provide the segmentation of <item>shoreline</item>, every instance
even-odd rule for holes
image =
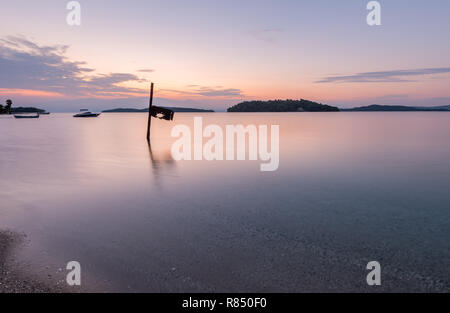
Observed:
[[[59,286],[59,283],[49,278],[49,281],[45,281],[36,277],[27,270],[25,269],[23,265],[19,265],[13,252],[25,244],[26,235],[22,234],[19,234],[9,230],[0,230],[0,293],[60,293],[67,292],[63,287]]]

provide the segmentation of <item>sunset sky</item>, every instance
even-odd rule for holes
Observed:
[[[15,106],[36,105],[52,111],[77,111],[81,106],[96,110],[118,107],[146,107],[149,81],[157,83],[157,104],[164,105],[209,108],[221,111],[243,100],[301,98],[344,107],[373,104],[430,105],[450,105],[450,0],[410,0],[380,1],[382,8],[382,26],[367,26],[367,0],[291,0],[226,0],[159,1],[145,0],[81,0],[81,26],[69,26],[66,22],[66,0],[16,1],[0,1],[1,22],[0,33],[0,103],[11,97]]]

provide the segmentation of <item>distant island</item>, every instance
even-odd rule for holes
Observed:
[[[242,102],[227,109],[228,112],[338,112],[339,108],[327,105],[322,104],[307,100],[302,99],[300,100],[293,100],[290,99],[286,100],[280,100],[258,101],[248,101]]]
[[[29,113],[38,113],[42,114],[47,112],[45,110],[33,107],[12,107],[11,110],[11,114]]]
[[[365,106],[352,108],[348,109],[340,109],[341,111],[354,112],[371,112],[384,111],[397,112],[414,111],[418,111],[422,112],[427,111],[450,111],[450,105],[448,106],[423,107],[406,106],[396,105],[379,105],[375,104],[373,105]]]
[[[147,108],[142,109],[130,108],[117,108],[115,109],[104,110],[101,112],[106,113],[148,113],[149,109]],[[193,108],[170,107],[169,107],[163,107],[169,109],[175,112],[183,112],[187,113],[192,112],[204,112],[202,113],[214,112],[213,110],[209,110]]]
[[[411,111],[424,112],[450,112],[450,105],[446,106],[437,106],[429,107],[413,106],[391,105],[382,105],[376,104],[365,106],[350,108],[340,108],[302,99],[300,100],[289,100],[250,101],[245,101],[231,107],[226,111],[231,112],[336,112],[340,111],[347,112],[407,112]]]

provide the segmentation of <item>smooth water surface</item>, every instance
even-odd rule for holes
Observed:
[[[64,272],[66,263],[75,259],[82,264],[83,286],[86,290],[103,291],[201,292],[388,291],[449,291],[450,277],[450,113],[436,112],[340,113],[306,113],[250,114],[242,113],[176,114],[174,122],[153,120],[151,148],[145,139],[147,116],[143,114],[105,114],[93,119],[75,119],[69,114],[54,114],[35,120],[17,120],[3,115],[0,119],[0,228],[26,233],[29,242],[20,252],[21,257],[43,275],[57,269]],[[260,172],[260,161],[174,161],[171,157],[171,128],[178,124],[192,125],[194,116],[202,116],[204,126],[211,124],[275,124],[280,125],[280,166],[276,172]],[[374,260],[382,264],[382,286],[376,290],[366,285],[367,263]]]

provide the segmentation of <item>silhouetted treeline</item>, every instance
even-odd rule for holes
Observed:
[[[12,101],[8,99],[6,102],[6,106],[4,106],[0,104],[0,114],[7,114],[26,113],[43,113],[46,111],[44,110],[33,107],[17,107],[13,108],[12,105]]]
[[[302,99],[300,100],[293,100],[289,99],[287,100],[280,100],[258,101],[246,101],[233,106],[228,109],[228,112],[338,112],[339,108],[327,105],[325,105],[311,101]]]
[[[101,112],[106,113],[148,113],[149,109],[147,108],[140,109],[132,108],[117,108],[115,109],[104,110]],[[214,112],[213,110],[209,110],[193,108],[170,107],[163,107],[170,110],[171,110],[175,112],[189,112],[187,113],[194,112]]]
[[[11,113],[44,113],[45,111],[45,110],[33,107],[15,107],[11,109]]]
[[[367,112],[386,111],[396,111],[400,112],[405,111],[450,111],[450,106],[444,106],[422,107],[405,106],[397,105],[378,105],[374,104],[374,105],[365,106],[352,108],[348,109],[340,109],[343,111]]]
[[[6,106],[0,105],[0,114],[11,114],[11,111],[12,101],[8,99],[6,102]]]

